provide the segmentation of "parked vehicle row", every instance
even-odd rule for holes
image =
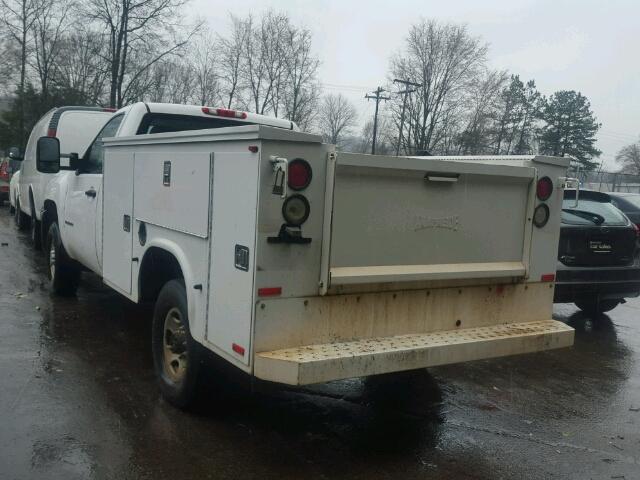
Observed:
[[[0,205],[2,205],[5,201],[9,201],[9,185],[11,177],[11,173],[10,163],[8,158],[0,158]]]

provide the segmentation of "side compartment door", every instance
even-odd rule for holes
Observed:
[[[121,152],[114,149],[108,153],[104,166],[103,193],[103,231],[102,252],[103,280],[109,285],[127,295],[131,294],[132,248],[133,234],[133,193],[134,153]]]
[[[210,283],[206,339],[236,360],[248,365],[250,361],[252,320],[254,300],[255,251],[259,169],[259,155],[247,153],[216,153],[213,157],[212,233],[210,271],[209,275]]]

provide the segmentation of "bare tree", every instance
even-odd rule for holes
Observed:
[[[96,31],[79,29],[63,37],[60,42],[58,59],[52,82],[61,89],[74,91],[88,105],[101,104],[108,82],[109,70],[104,60],[107,53],[104,43],[104,35]]]
[[[304,129],[308,129],[315,116],[319,99],[319,89],[317,80],[319,61],[312,51],[311,44],[311,32],[304,28],[296,28],[289,25],[284,52],[284,67],[285,71],[284,86],[278,100],[282,103],[285,117],[295,122]]]
[[[392,120],[387,115],[380,115],[378,122],[376,144],[376,154],[391,154],[394,152],[395,140],[393,124]],[[359,145],[357,145],[357,152],[362,153],[370,153],[373,139],[373,120],[368,120],[363,127],[361,132]]]
[[[242,93],[242,82],[243,64],[245,48],[246,43],[250,34],[250,26],[246,21],[232,15],[230,17],[232,26],[230,38],[219,37],[218,41],[219,55],[221,88],[221,92],[225,104],[227,108],[232,108]]]
[[[193,53],[188,60],[191,62],[194,78],[194,86],[197,93],[197,102],[201,105],[215,105],[220,97],[220,84],[218,76],[218,70],[217,43],[214,36],[207,28],[198,37],[194,43]]]
[[[319,87],[317,79],[319,61],[312,51],[311,44],[311,34],[309,30],[294,26],[285,14],[269,11],[258,20],[250,16],[243,20],[232,18],[234,26],[232,39],[223,43],[224,65],[234,67],[226,76],[235,79],[235,67],[239,65],[240,81],[232,85],[242,84],[248,95],[247,103],[250,109],[260,114],[270,114],[292,120],[305,129],[309,126],[316,114],[319,95]],[[242,46],[240,58],[236,54],[239,40]]]
[[[469,82],[468,94],[465,104],[465,110],[466,124],[459,136],[458,153],[464,155],[489,153],[491,138],[492,119],[495,118],[499,98],[507,79],[507,72],[497,71],[487,71]]]
[[[10,41],[17,45],[19,71],[20,71],[17,91],[19,98],[23,99],[27,78],[27,65],[32,45],[31,40],[31,34],[38,15],[42,7],[42,0],[0,0],[0,21]],[[24,102],[20,101],[19,129],[22,142],[26,141],[26,137],[24,113]]]
[[[138,77],[138,83],[135,89],[130,89],[131,94],[136,96],[136,100],[148,100],[152,102],[158,102],[182,104],[186,104],[195,103],[198,94],[196,86],[197,82],[196,74],[192,65],[185,61],[181,61],[174,59],[166,59],[153,65],[148,71],[148,75],[142,75]]]
[[[271,111],[277,116],[279,103],[278,94],[283,73],[284,63],[284,41],[289,20],[285,15],[275,13],[270,11],[257,22],[250,15],[245,21],[247,32],[247,38],[244,45],[243,74],[244,82],[248,88],[252,110],[260,114],[265,114]]]
[[[109,99],[110,107],[122,107],[124,98],[134,96],[127,90],[139,85],[138,79],[153,65],[164,58],[177,52],[186,45],[194,31],[185,36],[178,33],[182,25],[180,13],[189,0],[86,0],[86,14],[104,27],[108,36],[108,52],[107,61],[110,70]]]
[[[320,132],[325,140],[330,143],[341,146],[344,136],[348,135],[356,123],[358,118],[355,106],[342,94],[328,94],[323,98],[320,109],[319,122],[318,120]]]
[[[464,25],[442,24],[432,20],[424,20],[410,28],[404,51],[396,55],[391,62],[391,77],[396,78],[405,78],[423,85],[414,93],[407,112],[410,134],[412,143],[411,148],[419,150],[434,150],[437,146],[439,138],[438,129],[442,127],[442,123],[447,111],[457,107],[471,78],[475,77],[485,62],[487,47],[477,38],[470,35]]]
[[[616,155],[616,161],[622,164],[622,173],[640,175],[640,141],[639,141],[622,148]]]
[[[0,64],[0,96],[6,96],[13,93],[15,87],[12,83],[15,69],[17,56],[15,54],[15,44],[8,39],[0,35],[0,56],[3,60]]]
[[[63,34],[69,22],[69,15],[70,9],[75,5],[69,0],[49,0],[43,2],[36,16],[33,29],[35,58],[34,59],[34,67],[39,78],[42,98],[46,101],[48,96],[49,82],[57,67],[60,50],[63,39]]]
[[[532,152],[535,133],[535,122],[540,104],[541,96],[537,89],[533,80],[529,80],[526,84],[521,81],[518,75],[511,75],[508,85],[504,86],[498,100],[498,107],[495,113],[493,143],[493,153],[500,154],[523,154]]]

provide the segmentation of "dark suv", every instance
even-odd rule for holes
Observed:
[[[637,225],[640,225],[640,194],[634,193],[611,192],[609,194],[611,198],[611,202],[627,216],[631,221]]]
[[[554,301],[558,303],[573,302],[582,310],[592,314],[596,314],[612,310],[626,298],[640,296],[640,262],[638,258],[638,227],[623,213],[613,205],[608,194],[592,191],[579,191],[577,206],[575,200],[576,190],[566,190],[564,195]]]

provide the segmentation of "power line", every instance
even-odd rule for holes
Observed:
[[[405,85],[406,89],[403,91],[396,93],[403,94],[403,101],[401,113],[401,118],[400,123],[398,140],[396,150],[396,156],[398,156],[400,147],[402,140],[404,121],[407,99],[410,94],[416,91],[416,89],[422,86],[422,84],[415,83],[408,80],[398,79],[394,79],[394,83],[399,83]],[[411,89],[408,87],[415,87],[417,88]]]
[[[377,126],[378,118],[379,102],[382,100],[386,101],[390,99],[390,97],[385,97],[380,94],[386,91],[382,87],[378,87],[373,93],[372,95],[366,93],[365,98],[368,100],[372,99],[375,100],[375,107],[374,120],[373,133],[372,150],[371,154],[374,155],[375,153],[377,134]]]

